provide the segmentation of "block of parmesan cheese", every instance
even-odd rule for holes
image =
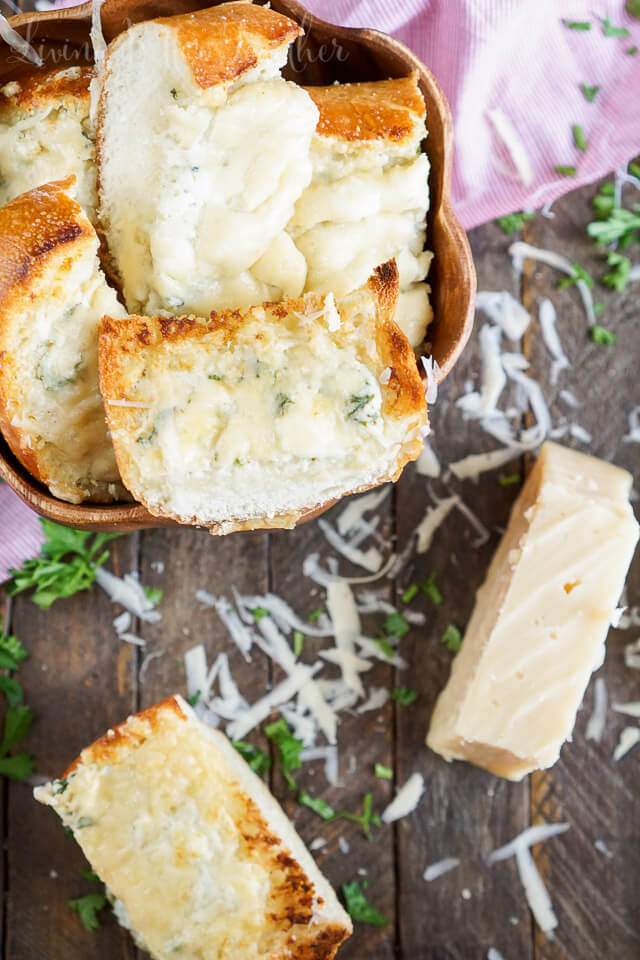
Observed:
[[[546,442],[511,514],[509,524],[478,595],[460,652],[455,658],[449,682],[437,701],[426,743],[446,759],[464,759],[509,779],[518,780],[534,769],[550,767],[558,758],[563,743],[571,736],[577,712],[591,674],[604,660],[604,644],[638,539],[638,527],[628,500],[633,477],[607,462]]]
[[[176,956],[184,960],[306,960],[330,960],[352,929],[350,919],[277,802],[223,734],[202,724],[182,698],[175,696],[132,717],[86,748],[62,778],[35,790],[36,799],[56,810],[105,884],[118,920],[156,960]]]

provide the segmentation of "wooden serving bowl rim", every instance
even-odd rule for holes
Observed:
[[[453,210],[450,199],[453,153],[453,125],[450,109],[444,93],[430,70],[401,42],[374,29],[335,26],[311,14],[296,0],[273,0],[271,7],[303,25],[308,36],[313,29],[320,34],[330,34],[338,42],[357,44],[369,53],[402,63],[404,76],[417,70],[420,86],[427,104],[428,117],[436,113],[442,131],[441,142],[437,144],[439,163],[434,163],[435,151],[429,151],[431,166],[431,203],[428,221],[429,236],[439,235],[454,254],[455,260],[438,261],[438,244],[429,243],[435,254],[435,269],[444,274],[437,282],[446,283],[446,277],[454,266],[455,295],[457,299],[452,333],[444,346],[437,344],[440,383],[453,368],[469,338],[473,324],[476,285],[475,270],[467,237]],[[71,504],[58,499],[30,475],[13,455],[4,439],[0,435],[0,475],[25,503],[41,516],[62,524],[85,530],[120,530],[124,532],[153,527],[176,526],[176,521],[151,515],[140,503],[91,504]],[[41,26],[52,21],[91,23],[92,5],[90,1],[81,5],[49,11],[18,14],[9,19],[11,26],[23,35],[33,25]],[[136,16],[136,20],[171,15],[170,0],[128,0],[137,15],[140,8],[147,15]],[[103,25],[110,10],[126,8],[127,0],[106,0],[102,9]],[[201,9],[212,4],[197,2],[185,1],[189,10]],[[305,519],[310,519],[328,507],[324,506],[309,512]],[[433,144],[432,124],[429,124],[429,144]],[[433,323],[435,329],[439,321],[436,309]]]

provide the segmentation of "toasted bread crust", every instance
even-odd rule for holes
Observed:
[[[335,85],[305,88],[319,110],[320,117],[317,129],[317,136],[337,138],[349,142],[388,141],[399,144],[414,137],[418,126],[424,123],[426,112],[425,103],[419,88],[417,73],[412,73],[409,77],[382,81]]]
[[[210,348],[223,352],[231,344],[251,313],[236,311],[213,312],[207,321],[190,316],[163,318],[129,317],[125,323],[105,316],[101,322],[99,340],[100,381],[108,422],[121,475],[134,497],[154,515],[170,516],[179,522],[202,523],[197,517],[188,518],[158,510],[132,478],[127,452],[118,441],[118,432],[135,428],[136,408],[110,404],[110,400],[127,400],[127,370],[129,363],[146,350],[156,348],[164,343],[177,343],[184,340],[207,340]],[[427,419],[423,385],[417,369],[413,350],[393,319],[398,296],[398,273],[395,260],[378,267],[367,285],[376,302],[378,319],[375,335],[375,345],[381,368],[389,368],[389,379],[382,389],[382,413],[386,418],[400,419],[414,414],[424,424]],[[251,529],[292,528],[302,519],[316,514],[331,504],[327,503],[310,503],[303,508],[262,518],[234,517],[210,526],[211,534],[221,534]],[[303,298],[262,305],[268,316],[285,325],[289,322],[295,323],[295,314],[309,311],[322,313],[325,298],[317,294],[308,294]],[[419,456],[423,443],[417,435],[411,443],[407,443],[391,474],[350,491],[356,494],[384,482],[397,480],[407,462]]]
[[[339,945],[353,932],[347,925],[323,920],[319,925],[316,915],[325,902],[301,865],[267,821],[255,800],[244,792],[235,797],[236,810],[241,809],[239,825],[246,855],[260,863],[271,878],[270,909],[264,919],[266,928],[281,927],[286,933],[286,940],[283,945],[290,960],[333,960]],[[180,706],[178,698],[174,695],[117,725],[85,749],[63,774],[64,779],[84,765],[110,766],[118,764],[124,756],[131,753],[162,730],[164,725],[178,719],[186,722],[187,718]]]
[[[57,69],[35,71],[22,76],[16,81],[11,81],[0,88],[0,120],[5,120],[9,114],[17,110],[25,112],[44,108],[50,105],[80,101],[89,104],[89,85],[94,73],[91,67],[84,66],[65,70]]]

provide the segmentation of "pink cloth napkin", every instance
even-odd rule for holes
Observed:
[[[309,9],[327,21],[355,27],[372,26],[402,40],[429,66],[447,95],[455,122],[453,201],[460,220],[467,229],[512,211],[539,207],[575,187],[593,181],[640,152],[640,52],[635,57],[626,52],[640,43],[640,22],[626,14],[622,0],[491,0],[306,0]],[[0,487],[0,582],[10,567],[35,554],[41,541],[36,517],[5,487]],[[497,137],[488,115],[492,110],[507,118],[521,141],[531,169],[531,183],[522,183],[501,140]],[[629,38],[605,37],[599,18],[608,17],[613,26],[629,29]],[[589,148],[584,153],[576,149],[571,132],[574,123],[583,128]],[[591,22],[590,31],[570,30],[561,19]],[[574,179],[558,175],[553,168],[557,165],[578,167]],[[579,84],[600,88],[593,103],[587,103]],[[72,5],[68,0],[55,5]]]

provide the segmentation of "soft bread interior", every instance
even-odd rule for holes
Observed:
[[[107,57],[100,111],[99,140],[101,213],[115,266],[129,310],[153,314],[178,311],[206,315],[213,309],[237,308],[302,292],[307,274],[304,258],[284,231],[296,201],[311,179],[310,141],[319,115],[306,91],[280,77],[289,41],[255,59],[257,64],[233,79],[202,86],[176,37],[172,19],[133,26],[111,46]],[[208,26],[210,39],[224,35],[224,23]]]
[[[292,526],[301,515],[347,493],[396,478],[407,461],[419,455],[426,415],[423,389],[410,345],[392,320],[397,292],[397,273],[392,263],[381,270],[366,286],[335,305],[332,296],[308,295],[302,299],[250,308],[246,314],[226,313],[207,320],[192,318],[156,319],[132,318],[125,323],[104,320],[100,338],[101,387],[120,468],[126,487],[153,513],[212,526],[220,533],[246,526]]]
[[[99,268],[97,235],[78,204],[69,196],[70,182],[51,184],[15,199],[0,211],[0,244],[5,252],[0,258],[0,414],[3,430],[14,452],[54,495],[71,502],[117,500],[124,494],[107,430],[102,399],[98,388],[98,324],[104,313],[122,318],[124,311]],[[43,224],[45,243],[39,241],[38,224]]]
[[[0,88],[0,205],[33,188],[72,175],[76,177],[76,197],[91,220],[95,219],[96,197],[96,177],[94,159],[94,144],[89,132],[89,83],[93,72],[88,68],[72,67],[65,70],[52,71],[43,75],[35,74],[6,84]]]

